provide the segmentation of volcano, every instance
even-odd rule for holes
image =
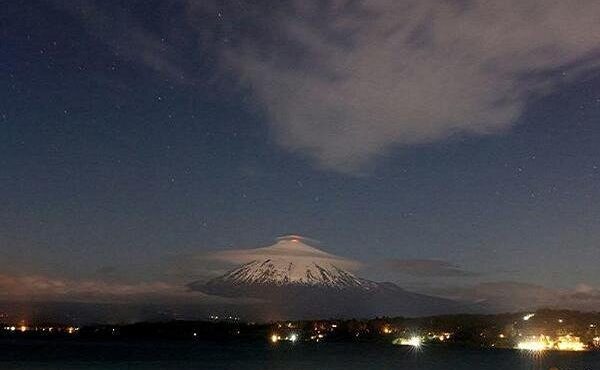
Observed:
[[[311,245],[314,241],[297,236],[286,236],[277,239],[276,243],[271,246],[249,250],[247,254],[252,259],[223,275],[204,282],[199,281],[188,284],[189,289],[212,295],[227,297],[257,298],[264,303],[255,305],[251,309],[251,315],[268,320],[283,319],[327,318],[363,318],[381,316],[421,316],[473,311],[470,307],[451,300],[406,291],[394,283],[384,282],[376,282],[358,277],[343,267],[352,265],[351,261],[325,252]]]

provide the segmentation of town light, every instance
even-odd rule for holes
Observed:
[[[536,313],[532,313],[528,314],[524,316],[523,315],[523,320],[526,321],[527,321],[536,315],[534,314]]]
[[[404,346],[411,346],[415,348],[419,348],[422,344],[422,342],[421,338],[417,336],[414,336],[410,338],[400,338],[394,341],[394,344],[398,344]]]
[[[521,350],[534,351],[536,352],[541,351],[548,349],[546,344],[544,342],[538,341],[523,341],[518,343],[517,348]]]
[[[586,351],[586,345],[581,341],[579,337],[574,336],[570,335],[565,336],[560,336],[557,341],[556,346],[557,349],[563,351]]]
[[[517,344],[517,348],[522,350],[535,351],[553,350],[564,351],[585,351],[587,348],[585,344],[581,342],[579,337],[571,336],[573,335],[559,336],[558,338],[554,339],[548,336],[541,335],[538,337],[532,337]]]

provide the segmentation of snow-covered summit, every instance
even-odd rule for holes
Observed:
[[[220,281],[238,284],[250,284],[273,285],[280,286],[290,284],[331,287],[338,288],[361,287],[367,288],[369,286],[368,282],[355,276],[351,273],[341,269],[330,263],[322,264],[306,260],[278,258],[274,259],[269,258],[264,260],[253,261],[243,265],[217,279]]]
[[[343,263],[344,259],[321,250],[308,244],[312,240],[292,235],[278,238],[276,243],[270,246],[256,249],[255,259],[240,266],[224,275],[212,280],[209,284],[256,285],[271,285],[280,286],[289,285],[316,286],[341,289],[352,288],[369,289],[377,284],[360,278],[340,267],[338,263]]]

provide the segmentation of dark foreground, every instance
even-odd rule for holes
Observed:
[[[585,370],[600,369],[600,352],[571,353],[561,352],[549,352],[539,355],[509,350],[481,350],[434,347],[425,347],[418,351],[408,348],[376,343],[337,343],[282,345],[272,345],[266,342],[244,343],[210,344],[188,341],[138,341],[129,343],[121,341],[92,341],[72,339],[13,339],[0,339],[0,370],[25,370],[48,369],[58,370],[81,369],[100,369],[104,370],[121,369],[233,369],[246,370],[283,369],[287,370],[320,369],[408,369],[431,370],[447,369],[458,370],[524,370],[557,368],[561,370]]]

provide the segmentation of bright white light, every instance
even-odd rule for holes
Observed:
[[[421,338],[416,336],[407,339],[405,338],[401,338],[394,343],[399,344],[405,346],[411,346],[417,348],[421,347],[422,342]]]
[[[289,338],[290,341],[295,342],[297,341],[298,337],[299,336],[295,333],[292,333]]]
[[[560,336],[555,339],[541,334],[539,337],[532,337],[531,339],[518,343],[517,348],[523,350],[534,351],[536,352],[548,350],[571,351],[585,351],[587,348],[585,344],[581,342],[579,337],[571,336],[572,335]]]
[[[412,337],[409,342],[411,343],[409,344],[415,347],[420,347],[422,343],[422,342],[420,337]]]
[[[517,348],[521,350],[536,351],[542,351],[547,349],[547,347],[545,343],[537,341],[525,341],[523,342],[519,342],[517,346]]]
[[[555,343],[549,336],[542,335],[538,336],[534,336],[530,337],[525,340],[518,343],[517,348],[521,350],[526,350],[536,352],[547,350],[551,350],[555,348]]]
[[[530,319],[535,316],[535,313],[532,313],[525,315],[523,318],[524,321],[528,321]]]
[[[586,345],[581,342],[577,341],[575,342],[558,342],[557,345],[558,350],[565,351],[585,351],[586,349]]]
[[[565,336],[560,336],[556,344],[558,350],[565,351],[586,351],[586,345],[582,342],[581,342],[579,337],[568,335]]]

